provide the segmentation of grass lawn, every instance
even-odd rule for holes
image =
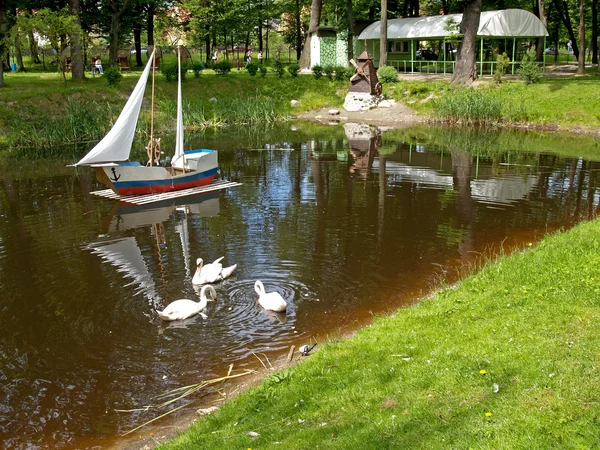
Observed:
[[[544,78],[538,83],[526,85],[520,80],[506,80],[499,88],[489,79],[483,79],[476,89],[451,87],[448,81],[438,81],[434,82],[420,81],[401,82],[387,86],[393,98],[406,104],[419,112],[448,121],[499,123],[530,122],[540,125],[558,125],[562,127],[600,127],[600,91],[597,87],[600,77],[593,73],[583,77],[559,78]]]
[[[295,367],[272,375],[263,383],[224,405],[218,413],[207,417],[162,449],[261,448],[314,449],[457,448],[506,449],[544,449],[591,448],[599,444],[600,426],[600,222],[584,223],[567,232],[547,237],[538,245],[488,263],[480,272],[416,305],[379,319],[349,340],[329,343]]]

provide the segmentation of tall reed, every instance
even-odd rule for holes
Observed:
[[[13,121],[10,126],[16,131],[13,146],[20,148],[31,148],[41,150],[40,156],[45,155],[51,156],[62,152],[57,148],[61,146],[98,140],[107,133],[112,124],[109,118],[116,117],[114,107],[109,104],[100,104],[95,102],[85,103],[75,101],[69,98],[65,107],[65,114],[57,116],[51,120],[31,122]]]
[[[483,91],[472,89],[461,89],[448,94],[435,102],[434,107],[435,114],[442,117],[447,120],[457,121],[466,124],[491,123],[500,121],[502,117],[502,101],[490,91]]]

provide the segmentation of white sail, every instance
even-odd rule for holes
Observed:
[[[133,91],[113,127],[103,139],[85,156],[74,166],[120,161],[128,160],[144,95],[145,88],[154,57],[154,51],[153,51],[144,70]]]
[[[176,141],[175,152],[171,164],[175,167],[185,167],[185,163],[183,159],[184,155],[184,135],[182,111],[182,101],[181,78],[181,65],[180,50],[178,50],[178,69],[179,73],[178,80],[177,112]]]

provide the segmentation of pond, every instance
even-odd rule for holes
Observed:
[[[595,217],[600,202],[596,184],[598,145],[592,139],[511,132],[497,133],[458,129],[410,128],[383,131],[359,125],[321,127],[297,122],[267,129],[241,128],[192,138],[189,145],[219,149],[221,176],[244,184],[235,188],[138,208],[89,194],[101,188],[90,170],[65,168],[65,160],[15,160],[3,167],[0,188],[0,439],[7,448],[108,448],[123,439],[119,436],[160,414],[156,411],[117,412],[156,403],[156,396],[175,388],[226,374],[232,362],[236,371],[257,366],[257,354],[273,359],[286,355],[290,347],[345,334],[370,321],[372,317],[413,303],[444,282],[453,282],[484,258],[532,244],[546,233]],[[163,324],[155,312],[177,298],[199,298],[191,282],[198,256],[209,262],[224,255],[224,265],[238,264],[234,276],[217,286],[218,301],[206,308],[207,319],[198,316],[179,323]],[[268,315],[258,307],[253,286],[256,279],[288,300],[287,315]],[[197,402],[170,417],[193,413]]]

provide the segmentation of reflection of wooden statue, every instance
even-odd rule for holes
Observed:
[[[382,87],[378,80],[377,74],[371,57],[366,50],[358,57],[358,65],[352,58],[349,62],[355,67],[355,72],[350,81],[351,83],[348,92],[357,92],[366,93],[377,96],[381,95]]]
[[[351,163],[349,170],[352,173],[356,173],[363,179],[367,179],[372,167],[374,157],[377,155],[378,149],[381,145],[381,135],[377,129],[364,124],[348,123],[344,126],[350,149]]]

